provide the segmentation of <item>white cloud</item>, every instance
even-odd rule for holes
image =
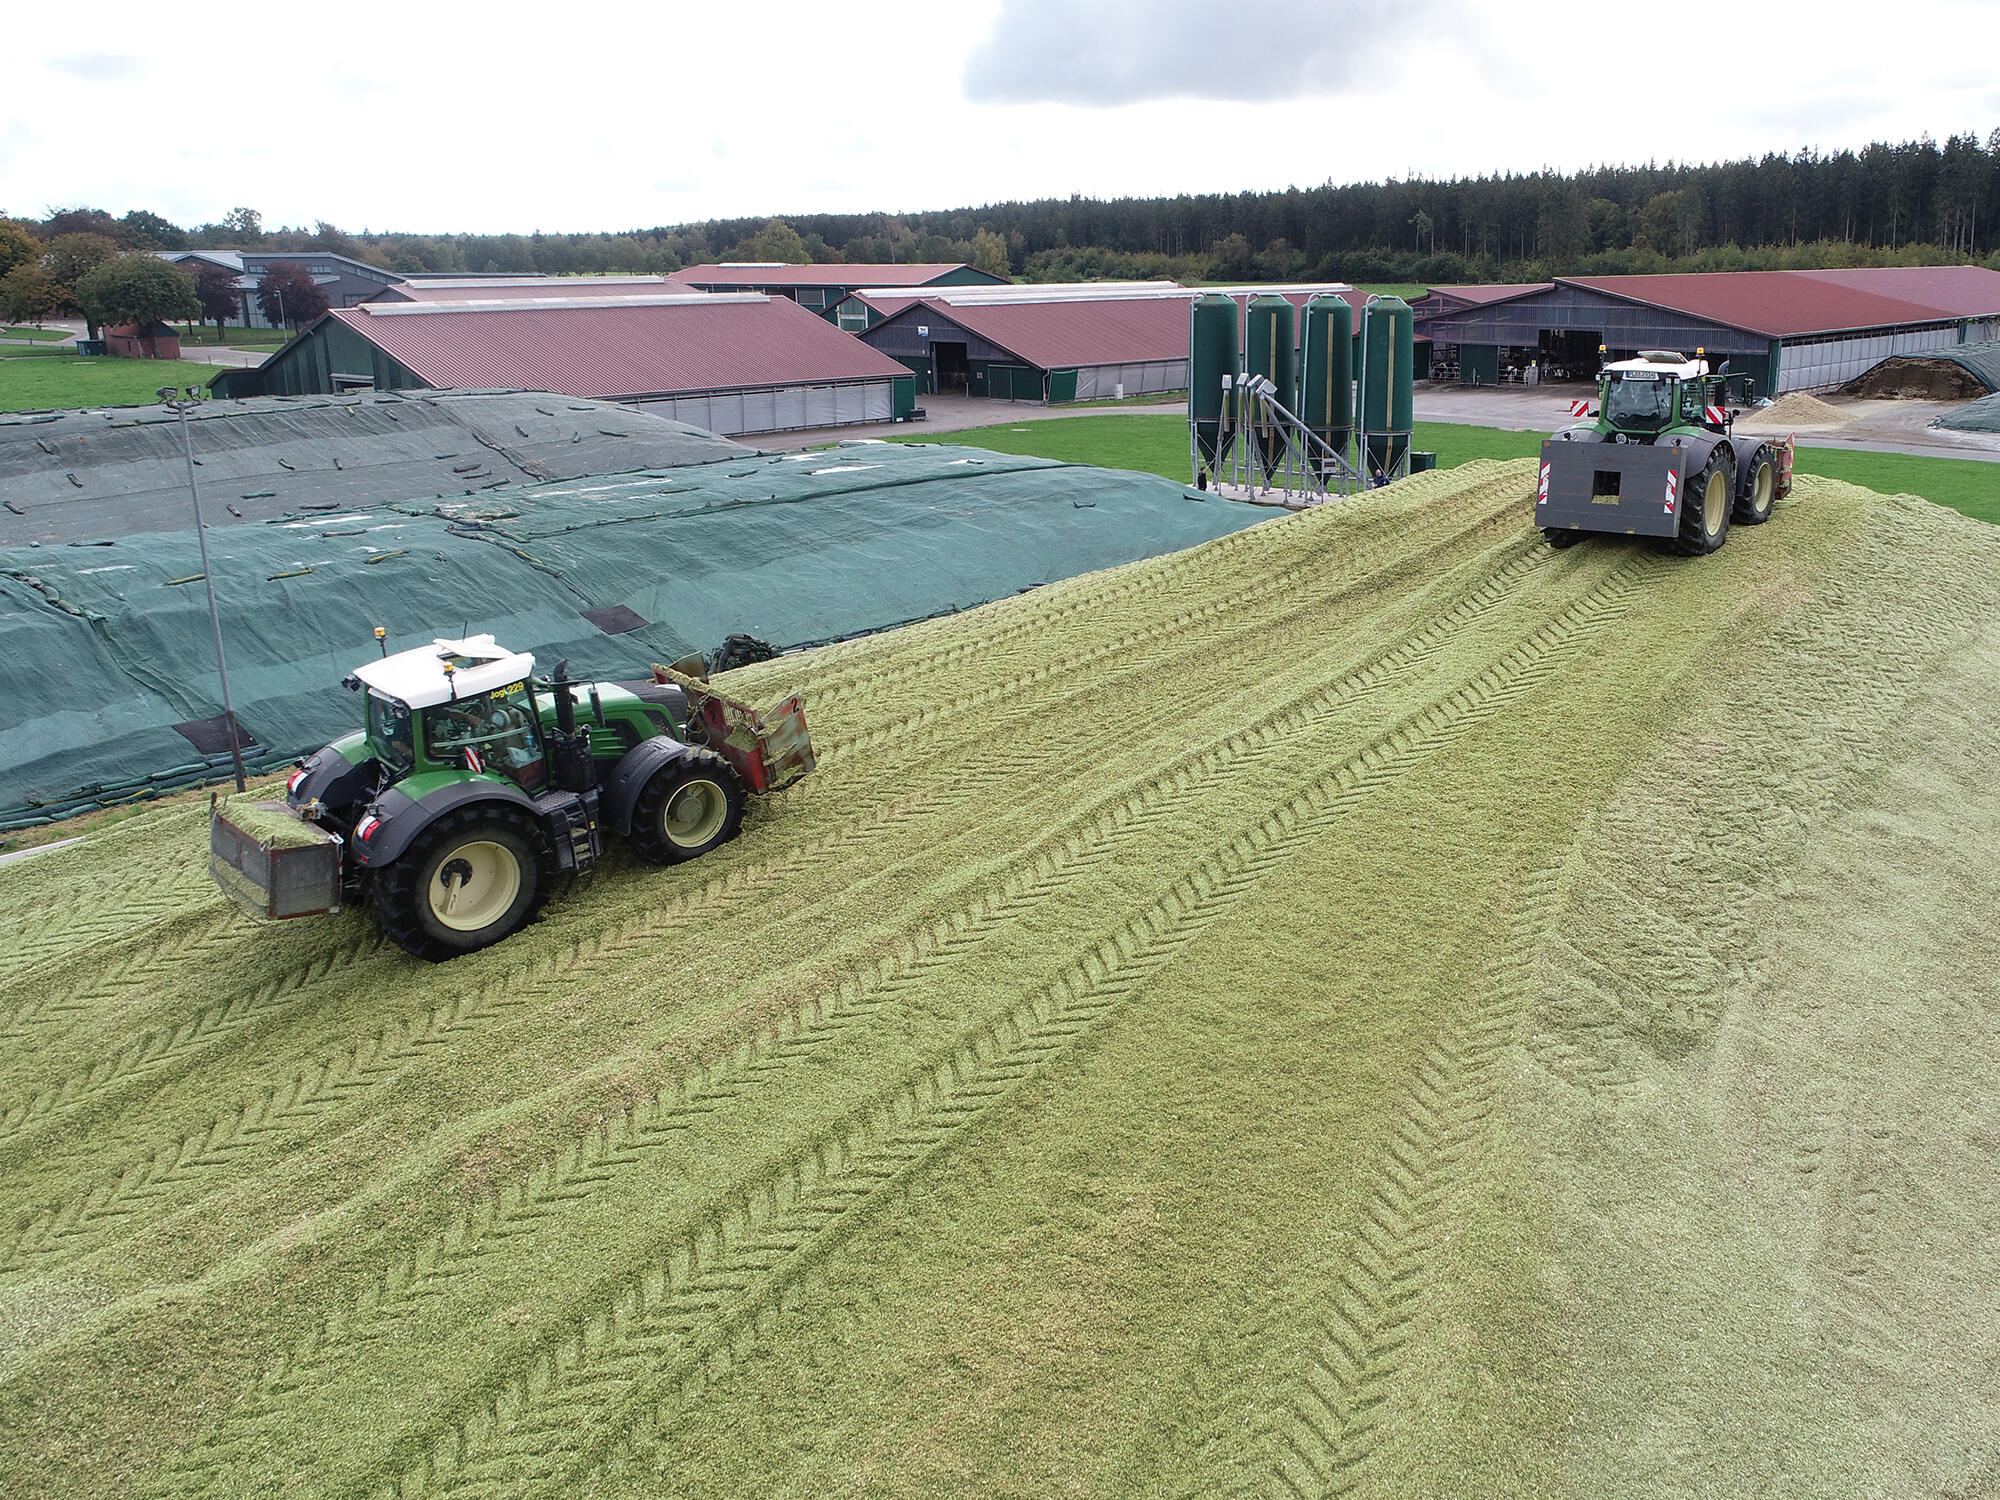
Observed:
[[[136,55],[99,52],[92,52],[52,58],[47,65],[54,71],[80,81],[95,83],[112,83],[132,81],[144,76],[148,69],[145,58]]]
[[[337,15],[282,8],[259,14],[255,49],[218,90],[185,45],[185,12],[107,0],[91,16],[121,57],[151,61],[145,88],[93,88],[80,108],[74,20],[42,6],[10,18],[9,85],[0,95],[0,205],[20,214],[55,203],[151,209],[185,224],[218,219],[237,203],[258,207],[268,224],[334,223],[425,231],[609,230],[715,216],[949,208],[1011,198],[1223,192],[1404,176],[1579,168],[1597,162],[1712,160],[1815,145],[1826,149],[2000,124],[1991,78],[1975,61],[2000,49],[2000,7],[1952,0],[1900,0],[1894,26],[1852,0],[1775,0],[1730,17],[1720,44],[1662,43],[1652,12],[1525,1],[1425,25],[1406,7],[1374,27],[1334,24],[1379,0],[1272,0],[1216,6],[1195,25],[1183,0],[1163,0],[1156,38],[1104,30],[1110,0],[1072,0],[1073,20],[1038,35],[1022,19],[1054,14],[1027,0],[968,0],[950,7],[881,0],[771,0],[754,15],[618,3],[561,14],[504,5],[408,7],[390,25],[344,35]],[[1248,79],[1261,67],[1272,85],[1252,99],[1172,100],[1213,73]],[[1090,58],[1133,100],[1115,105],[1087,92]],[[1047,78],[1025,76],[1020,58],[1052,58]],[[982,103],[961,85],[989,69]]]

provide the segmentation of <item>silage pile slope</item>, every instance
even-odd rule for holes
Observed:
[[[702,865],[666,874],[616,862],[517,941],[435,970],[384,950],[364,921],[251,929],[205,888],[198,808],[165,808],[0,875],[0,1263],[0,1470],[19,1493],[800,1494],[1840,1493],[1974,1490],[1994,1476],[2000,1148],[1993,1135],[2000,802],[1976,749],[2000,722],[2000,533],[1929,506],[1808,479],[1772,521],[1697,564],[1606,541],[1553,553],[1526,524],[1531,465],[1477,464],[957,617],[738,674],[751,693],[805,692],[822,766]]]

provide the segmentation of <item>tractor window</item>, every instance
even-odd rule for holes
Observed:
[[[525,682],[424,709],[424,735],[428,758],[434,763],[495,772],[524,783],[539,782],[544,765],[536,715]]]
[[[1675,383],[1670,381],[1621,379],[1608,384],[1603,414],[1615,426],[1662,426],[1672,419]]]
[[[370,692],[367,696],[367,730],[369,738],[380,757],[392,770],[400,774],[409,770],[414,762],[414,744],[412,730],[412,712],[406,704]]]

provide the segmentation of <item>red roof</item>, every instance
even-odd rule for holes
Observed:
[[[649,292],[673,292],[685,290],[661,276],[636,275],[628,276],[485,278],[478,279],[406,282],[386,289],[376,300],[432,302],[509,301],[643,295]]]
[[[1551,282],[1521,284],[1489,284],[1443,285],[1428,288],[1430,295],[1445,298],[1448,302],[1474,306],[1481,306],[1534,292],[1551,290]]]
[[[1896,297],[1935,310],[1947,317],[1976,318],[2000,315],[2000,271],[1969,265],[1871,268],[1805,271],[1796,274],[1844,287]]]
[[[1191,294],[1175,297],[959,306],[925,302],[923,306],[1041,369],[1185,358],[1188,353]]]
[[[828,286],[861,287],[914,286],[929,285],[948,273],[970,269],[965,263],[874,264],[840,263],[828,264],[746,265],[708,264],[689,267],[674,273],[672,279],[699,286],[721,285],[747,287],[776,286]]]
[[[1561,282],[1774,338],[1948,320],[1961,317],[2000,313],[2000,273],[1974,268],[1861,268],[1839,272],[1765,271],[1559,278]]]
[[[666,303],[588,307],[520,307],[476,311],[420,304],[364,304],[330,313],[435,388],[538,389],[586,398],[613,398],[906,376],[908,369],[785,298],[707,297]]]

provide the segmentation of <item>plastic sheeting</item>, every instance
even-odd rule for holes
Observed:
[[[251,761],[271,765],[353,728],[359,705],[339,682],[374,650],[371,627],[386,626],[394,650],[444,635],[488,631],[547,666],[566,656],[579,676],[626,679],[742,630],[786,647],[833,639],[957,610],[1073,575],[1190,546],[1264,520],[1270,512],[1206,497],[1157,477],[954,447],[860,444],[799,456],[748,455],[737,461],[319,512],[297,510],[209,535],[238,721],[259,742]],[[14,710],[0,726],[0,826],[13,826],[216,776],[228,753],[204,756],[175,726],[210,719],[222,711],[193,529],[139,532],[72,545],[0,548],[0,698]]]
[[[1936,420],[1936,426],[1953,430],[1988,433],[2000,433],[2000,394],[1993,394],[1973,400]]]
[[[364,393],[353,395],[203,402],[188,418],[207,524],[257,523],[307,505],[330,509],[425,494],[464,495],[505,485],[741,459],[755,452],[712,433],[615,404],[533,392]],[[192,525],[179,417],[161,406],[0,415],[0,547],[112,537]]]

